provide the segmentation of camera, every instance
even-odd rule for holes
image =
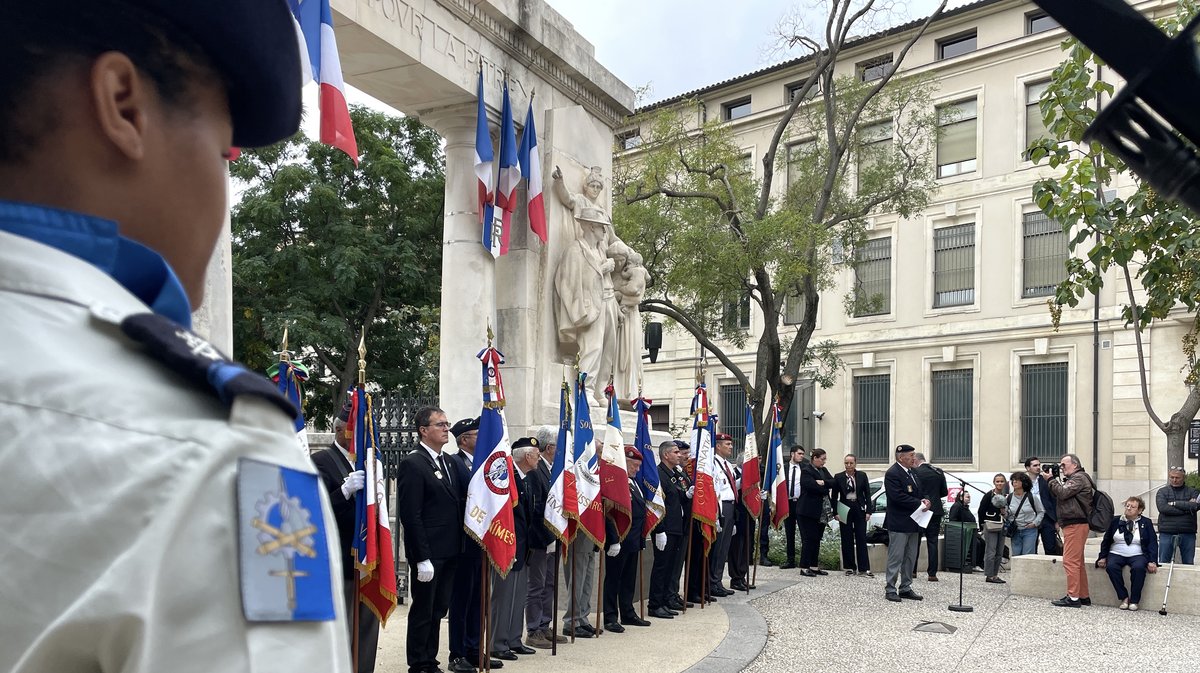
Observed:
[[[1060,464],[1044,464],[1040,467],[1042,468],[1042,472],[1050,475],[1054,478],[1058,478],[1060,475],[1060,471],[1061,467]]]

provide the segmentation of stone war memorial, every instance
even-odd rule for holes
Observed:
[[[440,401],[450,419],[477,415],[482,402],[476,353],[485,345],[489,322],[496,334],[495,345],[505,357],[506,415],[515,437],[531,426],[557,421],[559,387],[578,355],[600,401],[610,373],[616,377],[618,394],[627,401],[636,391],[636,368],[640,362],[641,330],[637,309],[646,276],[635,255],[612,234],[610,192],[613,128],[632,112],[633,91],[595,60],[593,48],[564,18],[543,2],[503,0],[333,0],[332,5],[345,82],[434,128],[445,140],[446,180],[443,248]],[[520,123],[532,99],[546,196],[548,240],[544,245],[529,229],[523,185],[512,221],[509,253],[494,260],[482,245],[474,167],[478,77],[481,70],[492,141],[496,147],[503,83],[507,77],[514,118]]]

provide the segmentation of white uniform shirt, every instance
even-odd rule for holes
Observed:
[[[735,499],[734,484],[729,477],[734,474],[732,466],[723,458],[719,456],[715,456],[714,483],[717,499],[722,502],[731,502]]]
[[[344,601],[339,589],[333,596],[335,620],[311,622],[249,622],[244,618],[239,581],[238,459],[248,458],[315,475],[311,460],[296,451],[292,420],[262,398],[238,397],[230,409],[141,351],[117,326],[123,318],[149,309],[103,272],[80,259],[31,240],[0,232],[0,357],[5,364],[0,383],[0,469],[9,483],[0,489],[0,555],[5,567],[0,584],[0,670],[12,673],[280,671],[350,671]],[[324,524],[331,577],[341,578],[338,535],[325,492],[317,483],[322,510],[311,516]]]

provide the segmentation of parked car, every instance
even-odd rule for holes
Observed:
[[[943,501],[944,508],[947,513],[963,489],[962,482],[966,482],[967,486],[972,492],[970,507],[973,516],[977,517],[982,495],[992,489],[992,482],[995,472],[954,472],[952,476],[947,474],[948,496]],[[887,501],[886,494],[883,488],[883,477],[877,477],[870,480],[871,497],[875,505],[875,512],[869,519],[868,530],[877,527],[883,527]]]

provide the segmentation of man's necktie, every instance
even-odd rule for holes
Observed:
[[[453,486],[453,481],[444,456],[439,454],[438,458],[438,462],[444,475],[448,485]]]

